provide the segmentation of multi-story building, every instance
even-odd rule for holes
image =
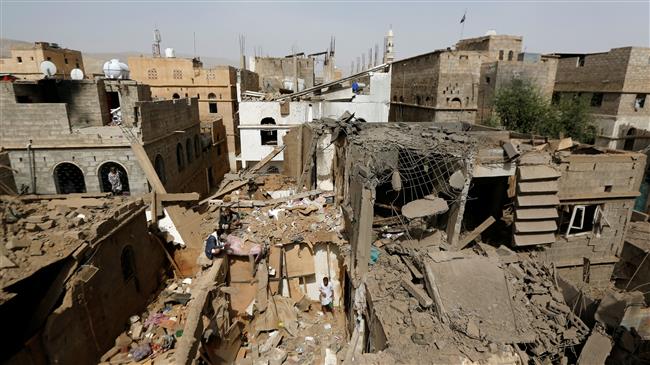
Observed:
[[[45,42],[35,42],[32,46],[24,47],[17,46],[11,49],[11,58],[0,58],[0,74],[10,74],[19,79],[36,80],[44,77],[39,67],[43,61],[51,61],[56,67],[57,71],[55,77],[67,79],[70,78],[70,72],[76,68],[84,71],[84,67],[82,55],[80,51],[65,48],[61,48],[58,44]]]
[[[186,98],[175,100],[152,101],[150,87],[130,80],[60,80],[50,78],[34,81],[0,82],[0,140],[9,157],[16,185],[20,191],[42,194],[58,194],[111,191],[108,174],[112,167],[121,172],[123,190],[132,194],[147,193],[150,188],[144,172],[131,146],[130,139],[123,134],[127,130],[143,145],[147,155],[168,192],[197,192],[203,195],[214,189],[227,169],[226,154],[218,154],[217,142],[207,134],[202,134],[199,116],[199,103],[197,98]],[[213,129],[218,128],[218,121],[214,121]]]
[[[508,83],[514,78],[526,78],[536,84],[550,100],[555,72],[555,59],[551,57],[521,53],[523,37],[507,35],[487,35],[482,37],[460,40],[454,49],[448,48],[392,62],[391,121],[479,122],[490,112],[492,96],[497,88]]]
[[[554,92],[554,100],[560,100],[564,97],[580,96],[589,98],[591,111],[598,129],[597,145],[630,150],[639,150],[650,144],[650,106],[646,101],[650,92],[650,47],[624,47],[612,49],[608,52],[585,54],[560,54]]]
[[[170,99],[197,98],[200,121],[209,123],[217,119],[222,119],[226,135],[215,136],[226,141],[229,165],[232,172],[237,169],[235,156],[241,151],[237,134],[239,122],[238,109],[238,96],[237,84],[240,83],[241,91],[258,91],[258,79],[255,73],[245,70],[239,70],[230,66],[219,66],[211,68],[204,68],[202,62],[198,59],[167,57],[128,57],[131,78],[150,85],[152,97],[156,99]]]

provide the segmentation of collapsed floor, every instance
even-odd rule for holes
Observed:
[[[625,215],[631,195],[615,186],[579,199],[579,204],[599,203],[591,225],[594,233],[584,245],[585,232],[571,235],[573,219],[541,233],[516,231],[517,212],[522,185],[552,189],[526,195],[573,201],[576,195],[563,195],[560,171],[580,171],[590,164],[596,175],[598,155],[617,165],[636,156],[597,151],[579,146],[559,147],[550,142],[520,142],[512,158],[498,137],[423,125],[392,125],[383,129],[368,126],[348,115],[338,120],[330,120],[309,132],[319,140],[304,143],[315,156],[302,156],[292,176],[254,174],[254,170],[231,176],[213,198],[197,204],[198,199],[181,194],[128,199],[100,196],[2,197],[3,233],[0,279],[3,287],[0,308],[13,327],[24,329],[8,345],[9,363],[151,363],[155,364],[224,363],[256,364],[449,363],[547,364],[642,363],[648,360],[649,318],[647,285],[650,281],[650,224],[643,215],[628,225],[627,218],[614,222],[612,215]],[[238,248],[209,260],[204,252],[203,239],[216,231],[226,206],[239,215],[241,224],[222,238]],[[178,240],[187,237],[187,227],[158,217],[183,204],[195,236],[202,237],[200,245]],[[569,255],[568,246],[596,252],[581,263],[564,264],[548,252],[560,243],[559,253]],[[334,315],[321,312],[318,286],[326,275],[334,286]],[[546,246],[518,247],[518,238],[546,239],[550,233],[554,242]],[[624,246],[616,248],[618,233],[607,236],[617,222],[627,229]],[[575,211],[574,205],[555,203],[527,209]],[[515,161],[542,175],[528,179],[519,167],[508,167]],[[491,174],[513,173],[509,176],[479,176],[487,168]],[[608,250],[617,251],[616,271]],[[560,165],[550,170],[536,167],[552,163]],[[314,190],[297,189],[303,183]]]

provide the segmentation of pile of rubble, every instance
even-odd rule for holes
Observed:
[[[191,297],[192,285],[192,278],[172,280],[168,285],[147,308],[144,312],[130,317],[127,330],[115,339],[115,346],[105,353],[101,358],[101,363],[118,364],[124,364],[141,361],[145,359],[153,360],[162,354],[174,348],[178,339],[183,336],[186,314],[186,307]]]
[[[104,198],[89,198],[75,197],[50,199],[25,196],[21,199],[3,195],[0,201],[0,210],[2,214],[2,237],[4,241],[0,246],[0,287],[4,288],[21,279],[29,276],[41,268],[67,257],[84,244],[92,245],[113,229],[119,217],[143,206],[142,199],[113,198],[111,204]]]

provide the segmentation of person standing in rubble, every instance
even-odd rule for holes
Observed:
[[[115,167],[111,167],[109,172],[108,175],[108,180],[111,186],[111,191],[113,195],[119,195],[122,193],[122,189],[121,174]]]
[[[320,299],[323,313],[329,312],[333,315],[333,288],[331,283],[328,277],[324,277],[321,284],[319,288],[320,294]]]

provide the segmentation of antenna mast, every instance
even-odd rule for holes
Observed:
[[[160,49],[161,37],[160,31],[156,28],[153,33],[154,35],[154,41],[152,44],[152,53],[153,57],[161,57]]]

